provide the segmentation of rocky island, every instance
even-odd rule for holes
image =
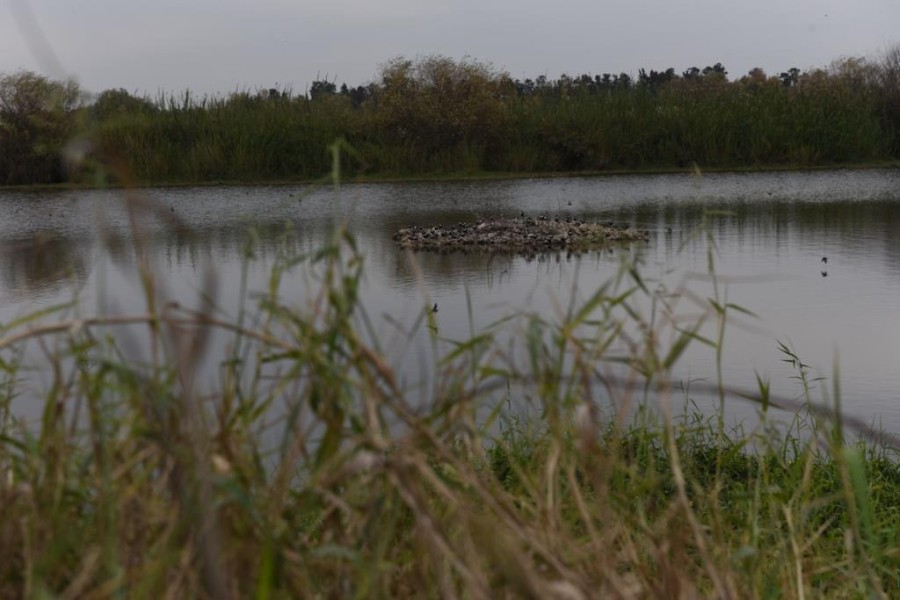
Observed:
[[[410,226],[395,233],[393,239],[403,249],[449,252],[456,251],[486,251],[520,253],[533,253],[556,250],[583,251],[603,247],[613,242],[638,241],[648,241],[649,232],[610,222],[592,223],[569,217],[564,219],[541,216],[535,218],[523,215],[519,218],[498,218],[482,219],[475,222],[432,226]]]

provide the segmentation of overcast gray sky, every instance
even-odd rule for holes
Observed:
[[[324,0],[7,0],[0,17],[0,73],[29,69],[55,77],[73,76],[90,92],[119,87],[150,95],[187,89],[203,94],[280,86],[303,92],[317,77],[355,85],[375,80],[381,63],[399,55],[410,57],[439,54],[458,59],[467,56],[506,71],[516,78],[619,72],[635,74],[640,67],[677,70],[723,62],[733,79],[758,66],[773,74],[791,67],[820,67],[841,56],[872,56],[900,39],[900,0]],[[46,46],[58,60],[57,68]]]

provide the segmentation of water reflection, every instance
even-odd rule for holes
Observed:
[[[149,247],[177,300],[188,306],[195,303],[204,269],[215,269],[220,282],[217,306],[233,316],[242,298],[240,284],[246,266],[247,295],[254,298],[269,287],[269,267],[280,257],[312,256],[323,245],[338,220],[348,223],[367,261],[362,299],[375,331],[407,366],[406,381],[427,377],[422,339],[404,339],[426,307],[439,303],[436,321],[442,336],[458,340],[520,310],[555,318],[570,302],[581,302],[617,271],[622,257],[640,258],[647,281],[674,289],[687,280],[700,298],[711,295],[710,261],[728,298],[761,316],[748,330],[729,330],[723,364],[729,384],[753,388],[756,372],[771,377],[774,392],[794,396],[792,374],[777,352],[777,340],[788,340],[818,375],[828,378],[838,350],[847,407],[900,431],[900,248],[894,239],[900,225],[900,171],[836,171],[832,172],[693,176],[678,175],[483,182],[346,185],[337,200],[332,190],[283,187],[153,189],[145,193],[183,221],[191,233],[184,236],[156,219],[141,224]],[[29,307],[69,298],[72,281],[83,282],[85,312],[101,309],[100,295],[114,295],[120,307],[143,306],[126,210],[115,190],[28,194],[0,192],[0,204],[13,218],[0,223],[1,292],[12,300],[0,308],[0,323]],[[652,232],[650,243],[579,255],[560,253],[524,257],[486,254],[410,254],[397,250],[390,236],[399,228],[526,213],[564,216],[570,212],[588,219],[632,224]],[[683,380],[712,378],[716,357],[700,348],[681,361]],[[300,306],[316,283],[301,273],[290,272],[279,289],[288,304]]]
[[[86,280],[90,269],[88,257],[91,253],[91,244],[69,239],[52,230],[40,230],[30,237],[22,239],[0,240],[0,270],[5,298],[14,302],[39,300],[59,292],[66,288],[71,288]]]

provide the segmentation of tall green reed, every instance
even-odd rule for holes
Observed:
[[[599,91],[558,82],[530,92],[519,91],[508,77],[476,62],[457,62],[437,56],[413,61],[399,59],[383,67],[381,81],[370,85],[365,99],[358,102],[349,94],[238,93],[219,98],[159,98],[157,111],[139,110],[98,119],[95,137],[113,155],[129,156],[138,179],[147,182],[257,181],[313,178],[328,169],[329,156],[321,149],[338,136],[350,141],[360,157],[344,166],[344,175],[402,176],[481,172],[607,171],[624,169],[701,168],[802,167],[873,162],[892,158],[893,129],[882,110],[886,97],[874,83],[860,82],[839,72],[814,71],[803,75],[795,86],[786,86],[776,78],[727,81],[722,78],[676,78],[662,85],[628,84]]]
[[[736,168],[786,166],[801,167],[872,162],[896,158],[895,70],[888,59],[877,65],[848,59],[827,70],[815,70],[787,79],[752,74],[730,83],[723,76],[645,77],[604,82],[587,76],[524,84],[481,62],[429,56],[414,60],[396,59],[383,66],[375,83],[338,92],[334,84],[318,82],[308,95],[285,90],[238,91],[227,96],[162,95],[154,100],[134,97],[123,90],[105,90],[89,105],[74,82],[55,82],[28,72],[0,77],[0,184],[59,183],[67,177],[65,155],[82,154],[85,138],[72,143],[73,136],[86,136],[109,157],[126,157],[137,180],[143,183],[235,182],[313,179],[330,167],[325,146],[340,136],[358,150],[359,160],[344,165],[344,175],[407,176],[483,172],[601,171],[623,169]],[[68,170],[77,180],[85,174]]]

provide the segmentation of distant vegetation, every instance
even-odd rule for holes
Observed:
[[[140,182],[254,181],[318,177],[330,167],[326,146],[336,138],[344,138],[357,153],[346,174],[400,176],[463,172],[597,171],[689,167],[806,166],[872,162],[900,158],[900,44],[875,59],[844,58],[825,68],[803,72],[795,68],[771,76],[759,69],[732,80],[723,65],[639,72],[636,78],[625,73],[517,80],[480,62],[432,56],[414,60],[399,58],[384,64],[375,82],[354,87],[325,80],[315,81],[304,95],[278,89],[234,93],[226,97],[196,97],[190,93],[149,99],[121,90],[106,90],[89,102],[73,82],[56,82],[26,71],[0,77],[0,184],[50,183],[87,177],[87,172],[66,173],[64,155],[80,159],[89,148],[100,158],[116,157],[127,162]]]

